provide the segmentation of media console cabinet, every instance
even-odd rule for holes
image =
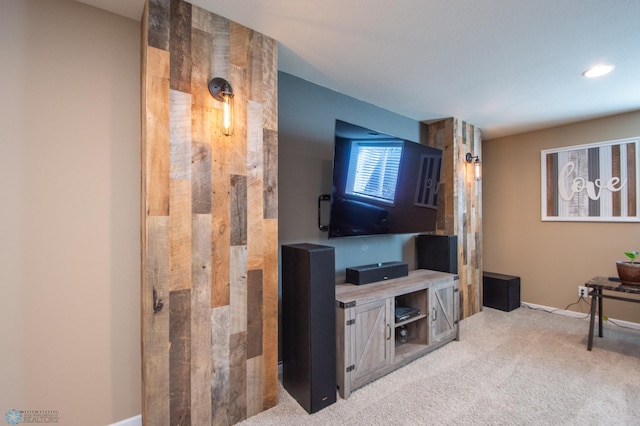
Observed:
[[[337,382],[339,395],[346,400],[352,391],[430,352],[459,337],[459,279],[457,275],[429,270],[410,271],[408,276],[364,285],[342,284],[336,286],[336,320]],[[396,322],[395,307],[407,307],[419,309],[419,313],[405,320]]]

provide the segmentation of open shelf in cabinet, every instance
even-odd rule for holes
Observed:
[[[409,307],[417,309],[419,313],[416,315],[405,320],[394,322],[394,327],[399,327],[426,317],[428,312],[428,290],[420,290],[404,294],[398,295],[394,298],[394,305],[396,308],[401,307]]]

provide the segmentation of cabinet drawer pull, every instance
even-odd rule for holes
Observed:
[[[388,336],[386,340],[390,340],[391,336],[392,332],[391,334],[391,329],[390,324],[387,324],[388,332]]]
[[[432,322],[436,321],[437,317],[437,311],[434,306],[434,308],[432,308]]]

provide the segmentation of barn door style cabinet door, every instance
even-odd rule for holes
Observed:
[[[429,290],[429,301],[431,318],[430,337],[430,343],[436,343],[443,340],[449,340],[453,334],[457,339],[458,326],[458,311],[459,303],[457,302],[459,293],[456,286],[446,283],[431,287]]]
[[[348,398],[352,391],[412,361],[458,337],[459,318],[458,299],[458,276],[451,274],[427,270],[410,271],[409,276],[365,285],[344,284],[336,286],[337,369],[336,374],[339,393],[342,398]],[[411,308],[411,314],[397,317],[396,312],[400,312],[401,308]]]
[[[370,376],[391,363],[393,353],[391,324],[392,318],[391,299],[387,298],[381,300],[354,307],[355,315],[355,323],[351,324],[355,332],[351,340],[354,346],[353,351],[353,381],[367,383]]]

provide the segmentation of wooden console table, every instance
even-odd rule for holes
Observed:
[[[610,280],[606,277],[595,277],[585,283],[585,286],[592,289],[589,295],[592,297],[588,343],[588,351],[592,350],[594,326],[596,311],[596,301],[598,305],[599,321],[598,327],[599,329],[599,337],[603,337],[603,305],[602,300],[605,298],[630,302],[636,303],[640,303],[640,299],[619,296],[608,294],[604,294],[603,291],[607,291],[631,294],[636,294],[640,295],[640,286],[626,285],[619,282]]]
[[[337,383],[340,396],[346,400],[352,391],[430,352],[459,337],[459,276],[430,270],[414,270],[408,276],[364,285],[344,284],[336,285],[336,315]],[[395,319],[395,309],[400,305],[418,309],[417,316]]]

